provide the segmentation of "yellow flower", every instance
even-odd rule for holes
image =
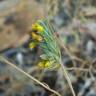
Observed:
[[[38,41],[42,41],[44,39],[39,35],[37,34],[32,32],[32,38]]]
[[[39,32],[43,32],[44,30],[44,29],[40,24],[36,23],[37,24],[33,24],[32,27],[33,30],[37,30]]]
[[[38,66],[41,68],[48,68],[50,65],[50,61],[48,60],[44,60],[40,62],[39,62]]]
[[[32,49],[36,47],[38,43],[36,42],[32,42],[29,44],[29,48]]]

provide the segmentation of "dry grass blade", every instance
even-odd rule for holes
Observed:
[[[57,95],[57,96],[61,96],[59,93],[52,89],[47,86],[33,77],[21,69],[19,68],[14,64],[8,61],[7,59],[3,58],[2,57],[3,62],[4,62],[9,65],[11,66],[20,72],[25,75],[33,81],[35,82],[46,89],[47,90]]]

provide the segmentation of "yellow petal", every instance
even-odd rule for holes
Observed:
[[[50,62],[48,61],[46,61],[45,66],[45,68],[48,68],[50,64]]]
[[[48,68],[50,65],[50,61],[46,60],[44,60],[40,62],[39,63],[38,65],[39,67],[45,69],[43,68]]]
[[[29,44],[29,48],[32,49],[36,47],[37,45],[37,43],[36,42],[32,42]]]
[[[35,30],[37,30],[39,32],[43,32],[44,30],[44,29],[40,24],[36,23],[37,24],[32,25],[32,29]]]
[[[44,62],[39,62],[38,66],[41,68],[45,68]]]
[[[32,38],[39,41],[42,41],[43,39],[41,36],[36,34],[37,33],[32,33]]]

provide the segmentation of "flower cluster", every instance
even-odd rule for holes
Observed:
[[[37,32],[41,32],[45,29],[37,23],[33,25],[32,26],[32,31],[30,35],[30,36],[32,40],[30,41],[33,41],[29,44],[29,48],[32,49],[36,47],[39,43],[40,42],[43,40],[42,36],[39,36],[41,35]]]
[[[40,68],[52,69],[56,69],[60,64],[59,63],[61,62],[59,62],[61,58],[61,55],[60,50],[58,46],[57,40],[55,39],[53,31],[51,27],[50,26],[50,25],[47,20],[38,20],[36,24],[32,25],[32,28],[33,32],[31,33],[32,41],[29,45],[30,48],[34,48],[35,47],[39,44],[39,45],[42,49],[43,50],[43,54],[39,57],[41,57],[41,60],[38,65],[39,65]]]

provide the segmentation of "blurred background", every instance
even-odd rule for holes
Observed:
[[[63,41],[61,45],[65,45],[66,49],[61,46],[60,46],[62,54],[62,58],[63,62],[67,69],[74,89],[76,94],[76,96],[96,96],[96,42],[96,0],[0,0],[0,53],[8,58],[10,62],[14,63],[14,64],[40,81],[45,83],[53,89],[57,91],[62,95],[60,96],[72,96],[72,94],[68,85],[64,79],[62,77],[62,73],[60,70],[56,71],[44,71],[38,68],[37,64],[40,59],[40,55],[42,52],[38,45],[35,49],[30,50],[28,45],[29,45],[30,40],[29,33],[31,31],[31,27],[33,23],[40,19],[46,18],[50,18],[50,23],[53,25],[55,32],[62,40]],[[56,96],[37,84],[33,82],[27,77],[8,65],[3,62],[0,62],[0,96]]]

